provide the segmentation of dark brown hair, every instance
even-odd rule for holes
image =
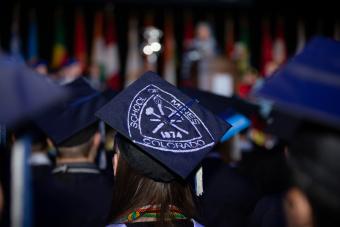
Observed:
[[[131,212],[138,208],[148,205],[160,205],[160,219],[155,226],[174,226],[172,221],[165,221],[165,217],[169,217],[169,205],[174,205],[181,210],[184,215],[189,219],[196,216],[196,211],[194,198],[189,183],[179,179],[166,183],[162,182],[158,182],[150,178],[143,176],[131,167],[121,154],[120,155],[117,168],[117,171],[115,179],[115,185],[113,193],[113,202],[111,216],[111,221],[113,221],[122,215],[126,214],[125,212]]]

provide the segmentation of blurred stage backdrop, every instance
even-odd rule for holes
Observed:
[[[48,73],[52,78],[59,79],[71,75],[78,76],[83,75],[88,77],[96,87],[103,89],[107,87],[118,90],[130,83],[146,70],[156,71],[174,85],[197,87],[227,96],[236,92],[245,98],[258,78],[268,76],[290,57],[297,53],[312,36],[319,35],[340,39],[340,16],[330,2],[318,3],[314,5],[298,5],[292,1],[220,0],[148,0],[144,1],[130,0],[107,1],[99,0],[55,1],[35,2],[33,1],[3,2],[0,8],[0,50],[13,54],[34,67],[43,64],[48,65]],[[78,64],[78,70],[67,68],[74,64]]]

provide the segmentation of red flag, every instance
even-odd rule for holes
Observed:
[[[83,13],[79,8],[76,12],[75,25],[75,33],[74,48],[75,46],[74,53],[75,57],[81,64],[83,71],[85,67],[87,59],[86,52],[87,54],[86,42],[86,38],[85,25]]]
[[[104,60],[106,77],[108,84],[111,88],[115,90],[119,90],[121,87],[121,79],[119,74],[120,70],[120,64],[118,46],[117,44],[116,29],[114,18],[112,12],[107,13],[107,23],[106,38],[105,36],[106,42],[106,56]]]
[[[192,17],[191,13],[187,13],[185,16],[184,27],[184,40],[183,38],[184,44],[183,42],[184,48],[182,49],[186,50],[190,47],[194,38],[194,26]]]
[[[233,54],[235,42],[234,31],[234,21],[231,19],[233,18],[227,18],[225,24],[225,32],[226,30],[225,37],[226,44],[225,47],[226,51],[226,55],[228,59],[231,59]]]
[[[262,23],[262,44],[261,63],[261,74],[265,76],[266,76],[267,72],[266,71],[267,65],[272,62],[273,58],[273,51],[272,46],[273,46],[270,29],[270,24],[268,20],[264,20]]]

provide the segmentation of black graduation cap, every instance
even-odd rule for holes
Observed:
[[[1,71],[0,80],[0,124],[10,125],[15,122],[24,118],[35,116],[39,111],[39,113],[57,102],[67,98],[68,93],[65,89],[47,79],[46,76],[42,76],[14,58],[0,54],[0,73]]]
[[[144,153],[163,165],[172,173],[184,179],[196,168],[207,152],[209,152],[231,126],[200,105],[196,100],[189,97],[175,87],[159,77],[158,75],[152,72],[147,72],[136,81],[120,93],[96,113],[96,116],[116,130],[127,140],[131,142],[138,148],[134,153]],[[168,181],[160,176],[151,175],[154,180]],[[146,163],[140,163],[142,167],[147,168]],[[136,157],[133,162],[139,162]]]
[[[72,146],[80,144],[84,142],[90,138],[98,128],[95,124],[98,120],[94,115],[96,111],[110,100],[115,94],[114,92],[108,92],[102,93],[92,88],[88,81],[82,77],[64,86],[69,89],[71,93],[71,98],[55,108],[50,110],[50,111],[36,121],[39,126],[53,141],[58,146]]]

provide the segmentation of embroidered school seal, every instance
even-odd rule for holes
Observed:
[[[195,100],[191,100],[187,103],[184,103],[171,94],[154,85],[148,85],[139,91],[132,100],[129,107],[127,119],[127,125],[130,138],[133,138],[133,142],[158,150],[174,152],[194,152],[214,145],[213,137],[203,122],[191,108],[195,104]]]

